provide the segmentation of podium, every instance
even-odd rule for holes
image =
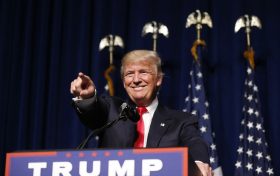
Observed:
[[[173,175],[180,176],[196,176],[201,175],[199,170],[196,165],[190,157],[188,157],[188,149],[185,147],[177,147],[173,148],[154,148],[132,149],[106,149],[84,150],[44,151],[18,152],[7,153],[6,160],[5,176],[17,176],[21,175],[30,176],[169,176]]]

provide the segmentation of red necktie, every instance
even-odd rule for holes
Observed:
[[[146,107],[137,107],[137,112],[139,113],[140,117],[139,121],[137,123],[137,127],[138,137],[135,143],[134,142],[134,147],[139,147],[139,148],[141,147],[142,149],[144,142],[144,127],[143,114],[147,112],[147,111]]]

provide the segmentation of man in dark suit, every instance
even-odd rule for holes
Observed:
[[[211,169],[209,165],[208,147],[201,137],[198,128],[198,120],[189,114],[181,111],[173,110],[163,106],[158,102],[157,93],[161,85],[163,77],[163,73],[161,69],[161,60],[157,53],[149,50],[135,50],[126,54],[122,60],[121,71],[121,77],[123,81],[123,85],[130,99],[129,102],[136,107],[141,116],[137,125],[131,121],[121,121],[107,129],[100,135],[100,147],[110,147],[114,148],[127,147],[167,147],[186,146],[189,148],[189,152],[204,176],[211,176]],[[78,76],[71,84],[70,91],[75,96],[74,101],[74,105],[82,122],[91,129],[95,129],[99,128],[105,124],[118,118],[120,111],[120,106],[124,101],[118,98],[106,96],[97,96],[93,81],[86,75],[80,72]]]

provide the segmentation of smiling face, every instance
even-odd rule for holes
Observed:
[[[123,83],[124,87],[130,98],[137,106],[148,106],[153,101],[162,82],[162,74],[163,73],[159,72],[157,65],[156,60],[160,58],[147,57],[146,58],[144,54],[143,57],[140,53],[140,55],[135,55],[135,57],[131,59],[127,59],[123,62],[122,67],[122,73]]]

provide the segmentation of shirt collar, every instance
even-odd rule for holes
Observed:
[[[147,105],[146,109],[148,110],[148,112],[153,114],[155,111],[158,105],[158,98],[156,97],[148,107]]]

